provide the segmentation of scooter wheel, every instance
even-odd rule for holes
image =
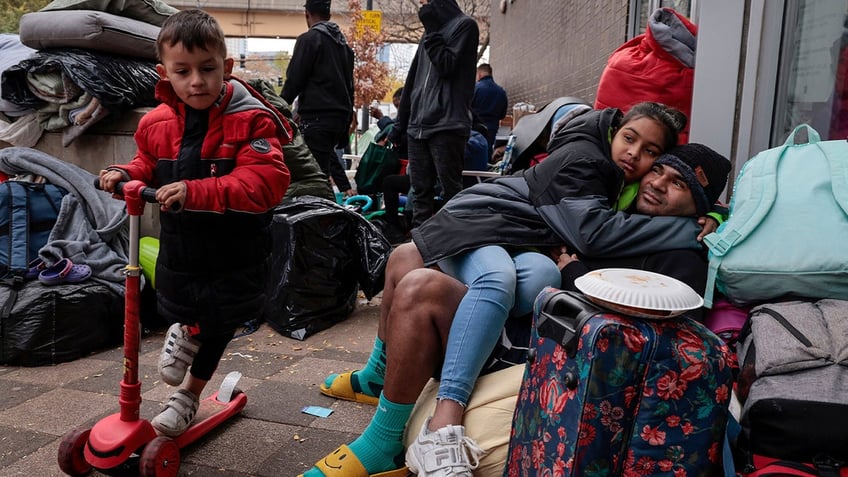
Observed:
[[[180,452],[177,443],[168,437],[160,436],[155,438],[147,444],[142,452],[139,464],[141,477],[177,477],[180,465]]]
[[[60,444],[58,451],[58,464],[61,470],[65,473],[72,476],[82,476],[87,474],[91,471],[92,467],[85,459],[84,454],[84,449],[90,433],[90,429],[74,429],[65,434]]]

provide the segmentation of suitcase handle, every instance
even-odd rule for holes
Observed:
[[[535,324],[539,336],[554,340],[562,346],[569,358],[573,358],[577,350],[578,337],[582,328],[589,319],[603,311],[581,294],[569,291],[560,291],[552,294],[542,306]]]

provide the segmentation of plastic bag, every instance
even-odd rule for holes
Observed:
[[[346,319],[355,307],[359,289],[369,299],[382,290],[385,266],[392,247],[377,228],[360,215],[331,201],[311,196],[301,196],[286,202],[275,209],[272,224],[273,247],[265,320],[282,335],[301,340]]]
[[[123,297],[107,286],[91,279],[81,283],[46,286],[37,281],[27,282],[21,289],[15,289],[7,284],[0,286],[0,304],[5,312],[9,306],[8,316],[0,316],[0,364],[30,366],[53,365],[77,359],[99,349],[119,344],[123,335]]]
[[[157,104],[154,96],[155,86],[159,79],[154,62],[87,50],[71,48],[40,50],[31,57],[26,59],[2,72],[0,79],[0,93],[4,99],[16,105],[36,108],[45,103],[29,89],[27,76],[33,74],[43,75],[53,73],[64,83],[70,83],[85,92],[100,100],[101,104],[109,109],[128,110],[136,107],[153,106]]]

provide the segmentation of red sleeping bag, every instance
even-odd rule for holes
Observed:
[[[621,46],[612,53],[601,76],[594,106],[595,109],[614,107],[626,112],[632,105],[644,101],[655,101],[677,108],[690,118],[694,75],[694,66],[697,26],[673,9],[663,8],[656,10],[651,16],[645,33],[635,37]],[[688,143],[689,128],[688,124],[680,135],[678,144]]]

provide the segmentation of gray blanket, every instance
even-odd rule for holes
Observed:
[[[40,250],[39,255],[47,264],[52,264],[63,258],[68,258],[74,263],[90,265],[92,272],[92,278],[111,287],[115,292],[123,295],[125,278],[123,272],[128,260],[128,218],[123,201],[112,198],[110,194],[94,188],[95,175],[76,166],[31,148],[12,147],[0,150],[0,171],[10,175],[33,174],[42,176],[49,182],[64,188],[69,192],[63,200],[57,221],[49,236],[47,245]]]

